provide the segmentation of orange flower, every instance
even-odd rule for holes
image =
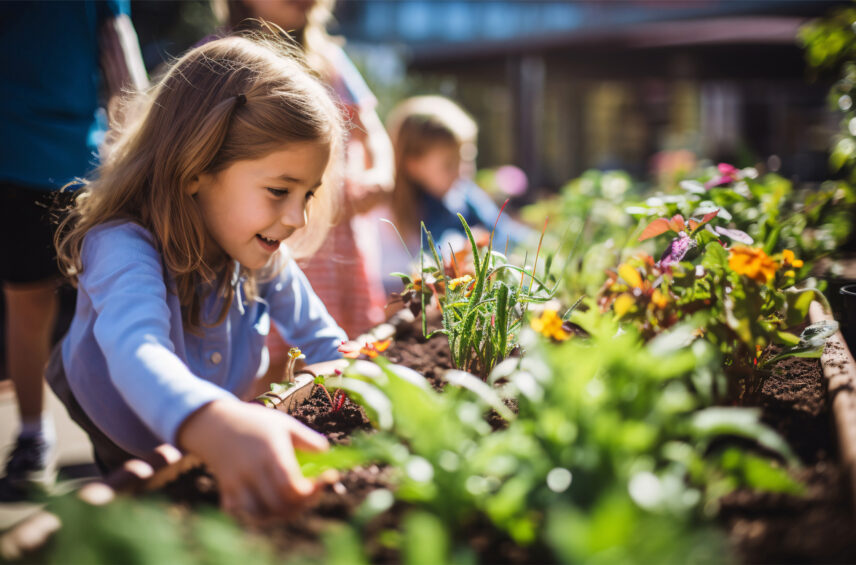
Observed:
[[[801,268],[804,264],[804,260],[796,259],[793,250],[785,249],[782,254],[783,263],[787,265],[791,265],[795,268]]]
[[[651,295],[651,304],[657,308],[662,309],[666,308],[668,304],[668,297],[657,289],[654,289]]]
[[[345,357],[355,359],[363,355],[371,359],[376,357],[387,349],[391,343],[391,338],[372,342],[366,342],[361,348],[354,342],[343,342],[337,350]]]
[[[635,268],[626,263],[619,265],[618,274],[629,286],[632,290],[620,294],[615,300],[613,306],[616,315],[619,319],[632,310],[638,302],[644,302],[647,298],[649,310],[664,309],[668,306],[669,297],[658,289],[654,288],[647,276],[643,277],[644,269],[641,273]],[[653,264],[649,265],[645,264],[643,270],[646,266],[653,267]],[[647,255],[643,259],[651,259]]]
[[[563,321],[558,315],[557,311],[551,309],[547,309],[542,312],[541,317],[532,319],[530,322],[531,327],[546,337],[559,341],[563,341],[569,339],[570,335],[563,327]]]
[[[729,268],[740,275],[744,275],[761,284],[765,284],[772,280],[779,265],[774,261],[764,252],[762,248],[753,248],[742,246],[736,246],[731,249],[729,260]]]

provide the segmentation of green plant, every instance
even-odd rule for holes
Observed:
[[[449,262],[445,261],[430,232],[421,224],[434,262],[426,262],[424,249],[420,256],[420,276],[414,278],[402,273],[396,273],[405,282],[405,294],[418,296],[423,314],[423,332],[427,338],[440,333],[448,336],[453,362],[456,367],[475,373],[485,378],[492,368],[515,348],[525,310],[529,303],[540,303],[549,299],[554,291],[535,275],[538,259],[537,252],[532,268],[521,267],[508,263],[505,256],[492,249],[492,237],[481,249],[464,217],[458,214],[469,243],[469,253],[452,253]],[[425,314],[433,297],[442,313],[442,328],[429,334]],[[459,264],[466,260],[472,266]]]
[[[571,562],[618,561],[632,563],[685,561],[691,554],[701,561],[721,562],[725,542],[708,521],[719,497],[740,485],[798,494],[802,488],[790,478],[782,463],[797,464],[786,444],[759,420],[759,412],[747,409],[706,407],[718,358],[712,345],[692,339],[692,323],[680,324],[646,343],[631,326],[620,332],[618,322],[586,300],[570,317],[591,337],[555,343],[525,328],[521,330],[526,356],[508,359],[495,367],[487,382],[462,371],[449,371],[444,393],[435,392],[420,375],[378,359],[376,365],[354,364],[336,384],[365,405],[379,433],[354,436],[352,447],[366,457],[391,465],[395,487],[382,504],[369,500],[352,523],[359,535],[375,516],[392,507],[392,496],[403,504],[405,528],[401,534],[380,533],[386,543],[399,550],[404,563],[421,563],[419,556],[430,555],[440,562],[476,562],[479,556],[468,543],[474,529],[496,544],[509,537],[535,560]],[[740,437],[780,456],[772,460],[722,437]],[[483,416],[492,411],[506,422],[492,427]],[[514,399],[516,414],[509,410],[502,398]]]
[[[645,240],[671,231],[677,233],[658,262],[644,254],[629,260],[610,273],[597,302],[602,310],[612,307],[618,319],[637,327],[645,339],[650,339],[682,320],[693,317],[696,337],[704,337],[720,349],[728,379],[728,391],[714,391],[721,400],[754,403],[775,362],[794,355],[819,355],[826,338],[835,330],[834,324],[823,324],[823,328],[813,328],[814,334],[797,337],[788,330],[804,322],[812,299],[825,299],[814,287],[795,287],[800,274],[809,268],[788,249],[771,257],[762,249],[738,244],[728,250],[718,238],[727,235],[740,240],[746,235],[733,229],[705,226],[723,211],[717,208],[697,220],[685,221],[680,215],[654,220],[642,232],[639,239]]]

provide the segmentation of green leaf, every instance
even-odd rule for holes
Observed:
[[[509,422],[514,419],[514,415],[503,402],[495,390],[488,385],[484,381],[469,373],[458,370],[449,370],[444,373],[444,379],[454,385],[467,389],[473,393],[486,404],[492,408],[502,417]]]
[[[394,276],[400,278],[406,285],[412,283],[412,279],[411,279],[410,275],[400,272],[392,272],[389,276]]]
[[[802,323],[808,315],[810,305],[815,297],[815,293],[814,289],[809,289],[796,292],[788,292],[786,295],[787,304],[786,319],[785,321],[788,326],[792,326]]]
[[[776,466],[771,460],[734,448],[728,448],[720,458],[720,464],[723,469],[739,476],[743,484],[752,488],[769,492],[778,492],[798,495],[803,493],[805,489],[801,484],[790,477],[786,470]]]
[[[703,267],[716,273],[720,273],[727,268],[728,262],[728,252],[717,242],[711,242],[705,246],[702,262]]]
[[[781,331],[776,331],[775,333],[779,341],[786,345],[791,346],[797,345],[800,341],[799,337],[789,332]]]
[[[810,325],[801,333],[798,344],[784,351],[765,362],[764,365],[768,365],[789,357],[795,357],[816,358],[821,356],[827,339],[838,331],[839,326],[838,322],[831,320],[824,320]]]
[[[690,430],[694,438],[701,440],[709,440],[722,435],[730,435],[751,439],[763,446],[781,455],[792,464],[798,464],[798,460],[782,437],[771,428],[761,422],[759,409],[734,407],[710,407],[696,412],[691,419]]]
[[[496,299],[497,301],[495,322],[498,334],[498,340],[497,349],[499,358],[505,358],[507,349],[508,323],[508,301],[510,289],[503,282],[498,282],[496,286]]]
[[[409,514],[404,520],[404,533],[403,562],[409,565],[434,565],[448,562],[449,546],[449,535],[442,521],[437,516],[425,512],[420,511]]]
[[[324,562],[330,565],[366,565],[370,562],[364,552],[362,539],[352,527],[348,526],[337,525],[326,530],[323,535],[323,541],[326,551]]]
[[[325,471],[333,469],[338,470],[350,469],[368,463],[370,458],[363,452],[351,446],[337,445],[331,447],[328,451],[320,452],[312,452],[295,449],[295,455],[303,475],[309,478],[315,478]]]
[[[469,226],[463,216],[459,212],[457,215],[462,224],[472,248],[474,267],[476,274],[479,274],[481,270],[480,265],[480,259],[476,242]],[[488,260],[486,256],[484,260]]]

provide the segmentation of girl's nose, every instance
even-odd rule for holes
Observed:
[[[304,200],[287,204],[281,217],[281,222],[282,224],[295,229],[299,229],[306,225],[307,221],[306,208]]]

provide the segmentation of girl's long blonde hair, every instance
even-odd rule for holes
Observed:
[[[442,145],[456,147],[459,151],[467,144],[475,144],[478,129],[474,120],[456,104],[445,97],[432,95],[408,98],[391,110],[387,118],[387,129],[394,147],[395,161],[395,183],[392,199],[392,210],[396,225],[406,237],[419,236],[419,196],[417,188],[406,172],[406,164],[409,159],[422,157],[430,150]]]
[[[85,267],[81,258],[84,236],[94,227],[113,220],[133,221],[150,231],[163,258],[165,276],[171,277],[181,304],[184,322],[190,332],[200,329],[201,285],[211,283],[226,299],[217,324],[226,317],[233,298],[229,258],[224,255],[214,261],[204,256],[207,234],[195,198],[188,193],[188,185],[201,174],[217,174],[236,161],[258,159],[292,142],[319,142],[331,145],[331,162],[320,190],[309,204],[309,223],[288,240],[293,254],[310,255],[323,240],[340,199],[342,140],[341,112],[327,88],[309,74],[296,49],[270,34],[257,33],[250,37],[227,37],[199,46],[177,60],[153,89],[137,98],[126,126],[112,137],[100,167],[77,193],[74,206],[57,231],[56,245],[61,268],[74,282]],[[245,272],[247,297],[255,297],[255,279],[267,273]]]

